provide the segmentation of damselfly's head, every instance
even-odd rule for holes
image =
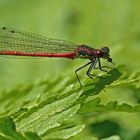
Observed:
[[[110,58],[109,52],[110,54],[110,49],[108,47],[104,47],[99,50],[101,51],[103,55],[102,54],[102,58],[107,59],[107,61],[112,63],[115,64],[112,60],[112,58]]]

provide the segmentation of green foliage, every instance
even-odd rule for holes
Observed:
[[[6,118],[1,118],[0,121],[0,134],[1,132],[0,137],[0,139],[3,140],[41,140],[36,134],[29,132],[28,132],[24,134],[20,134],[20,133],[16,131],[16,127],[14,122],[13,122],[12,118],[8,117],[4,117]]]
[[[77,121],[86,118],[82,115],[84,115],[95,112],[104,112],[109,111],[118,112],[140,112],[140,105],[132,105],[125,103],[120,104],[119,101],[110,101],[106,104],[101,104],[101,97],[93,97],[98,95],[104,88],[105,92],[110,88],[115,87],[122,83],[124,83],[120,85],[124,87],[130,86],[130,82],[136,89],[137,82],[140,78],[130,75],[125,75],[125,66],[121,65],[109,71],[109,73],[102,75],[102,78],[97,78],[91,82],[87,82],[82,89],[78,85],[65,91],[58,90],[51,92],[46,90],[48,81],[40,82],[35,85],[30,85],[20,89],[19,87],[3,94],[1,94],[1,106],[3,106],[1,109],[1,114],[3,117],[0,121],[0,135],[2,139],[10,140],[13,139],[26,139],[45,139],[67,139],[78,134],[84,129],[86,124],[89,124],[88,117],[86,121]],[[104,138],[111,140],[113,139],[118,140],[120,137],[114,136],[110,138]],[[38,93],[33,100],[32,95],[36,89]],[[6,108],[10,105],[13,107]],[[126,76],[129,80],[125,80]],[[9,96],[13,94],[16,96]]]

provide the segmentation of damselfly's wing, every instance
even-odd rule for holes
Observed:
[[[77,47],[78,47],[77,45],[68,41],[56,39],[53,39],[45,37],[31,33],[20,30],[19,30],[12,28],[7,27],[4,27],[0,28],[0,52],[7,51],[11,51],[27,53],[61,53],[74,52]]]

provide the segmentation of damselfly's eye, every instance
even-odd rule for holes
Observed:
[[[105,53],[106,54],[108,54],[110,50],[109,49],[108,47],[104,47],[100,49],[102,50],[101,51]]]

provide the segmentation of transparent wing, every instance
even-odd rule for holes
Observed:
[[[78,46],[75,44],[68,41],[56,39],[53,39],[45,37],[31,33],[20,30],[19,30],[12,28],[7,27],[3,27],[1,28],[0,29],[0,52],[5,51],[12,51],[32,53],[62,53],[73,52]]]

